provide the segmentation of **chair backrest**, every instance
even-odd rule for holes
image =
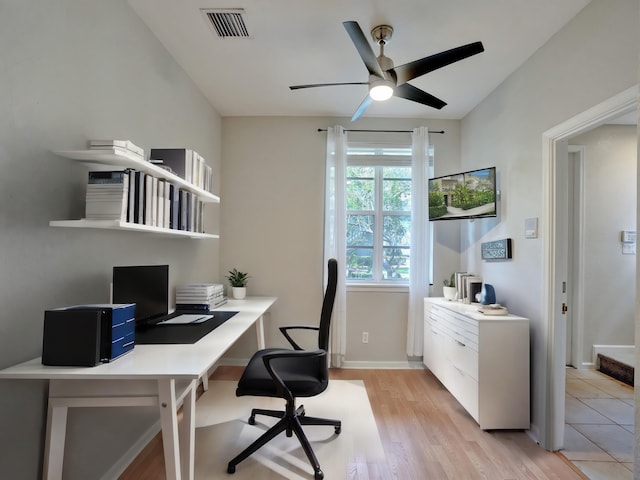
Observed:
[[[330,324],[336,292],[338,277],[337,260],[332,258],[328,260],[328,271],[327,284],[324,296],[322,307],[319,330],[318,347],[328,352],[329,342],[329,336]]]

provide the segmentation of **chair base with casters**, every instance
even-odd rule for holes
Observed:
[[[286,402],[285,411],[258,409],[253,409],[248,421],[249,425],[255,425],[255,416],[259,414],[280,419],[276,423],[250,445],[228,463],[227,473],[235,473],[236,466],[282,432],[288,437],[296,435],[314,471],[314,480],[322,480],[324,476],[317,458],[303,429],[303,425],[333,426],[335,434],[341,434],[341,421],[307,416],[303,405],[296,408],[296,398],[317,396],[328,387],[328,373],[327,356],[329,337],[329,326],[336,292],[337,276],[337,264],[334,258],[328,261],[328,278],[319,326],[298,325],[279,328],[294,349],[261,349],[252,356],[239,381],[236,396],[246,395],[283,398]],[[304,350],[293,340],[287,331],[293,329],[318,330],[318,350]]]
[[[314,480],[322,480],[324,476],[318,460],[304,431],[301,425],[316,425],[333,426],[335,434],[341,434],[341,421],[307,416],[303,404],[296,408],[294,403],[287,402],[285,411],[257,409],[252,409],[248,422],[251,426],[256,424],[255,418],[257,414],[276,418],[280,418],[280,420],[233,459],[228,464],[227,472],[231,474],[235,472],[236,466],[282,432],[286,432],[286,436],[290,437],[295,433],[308,459],[314,470]]]

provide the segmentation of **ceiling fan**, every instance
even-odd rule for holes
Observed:
[[[291,90],[329,86],[352,85],[369,85],[369,92],[355,112],[351,120],[355,121],[360,118],[373,101],[381,101],[386,100],[393,96],[399,97],[438,109],[442,109],[447,104],[440,99],[406,82],[415,78],[484,51],[484,47],[481,42],[475,42],[425,57],[394,68],[392,60],[384,55],[384,47],[390,40],[394,29],[388,25],[375,26],[370,33],[380,48],[380,55],[376,57],[357,21],[347,21],[343,24],[365,65],[369,73],[369,82],[350,82],[298,85],[290,86]]]

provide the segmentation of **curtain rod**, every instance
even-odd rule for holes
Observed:
[[[344,129],[345,132],[366,132],[371,133],[375,132],[382,133],[413,133],[413,130],[379,130],[357,129]],[[443,130],[436,131],[428,130],[428,133],[439,134],[443,134],[446,132]],[[327,129],[318,128],[317,131],[320,132],[326,132]]]

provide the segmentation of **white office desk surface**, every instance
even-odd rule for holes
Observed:
[[[216,311],[237,311],[238,313],[194,344],[136,345],[133,350],[112,362],[92,367],[59,367],[42,365],[40,357],[0,371],[0,379],[44,379],[50,381],[43,477],[47,480],[61,479],[66,429],[67,410],[71,407],[138,406],[158,406],[160,411],[167,480],[194,479],[195,393],[199,377],[204,379],[206,389],[208,373],[230,347],[252,326],[256,325],[259,348],[264,348],[264,335],[263,316],[277,299],[273,297],[248,297],[243,300],[230,300]],[[183,419],[178,431],[177,410],[183,404]],[[180,459],[180,442],[186,454]]]

